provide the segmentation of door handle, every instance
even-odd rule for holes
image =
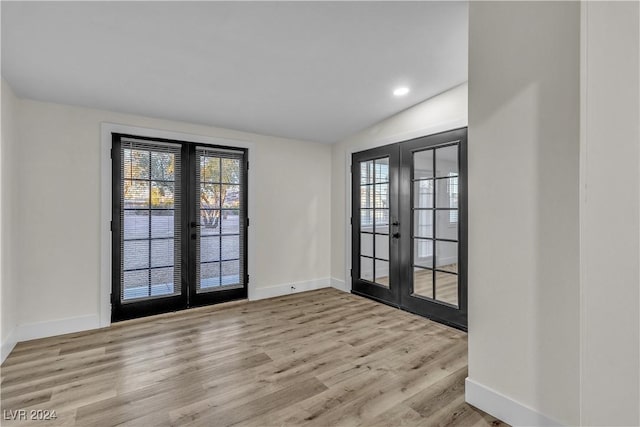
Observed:
[[[190,225],[192,228],[196,228],[202,226],[196,222],[191,222]]]
[[[401,224],[397,221],[395,221],[391,223],[393,224],[391,225],[395,226],[399,226]]]
[[[400,233],[395,233],[391,235],[393,236],[392,237],[396,239],[399,239],[400,237]]]

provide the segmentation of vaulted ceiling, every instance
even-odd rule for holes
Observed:
[[[20,97],[217,126],[277,136],[332,143],[467,80],[468,19],[466,2],[2,2],[2,75]],[[399,98],[391,93],[398,86],[408,86],[411,92]]]

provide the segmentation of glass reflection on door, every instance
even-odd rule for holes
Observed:
[[[431,299],[457,307],[459,303],[458,298],[458,208],[458,185],[459,143],[446,146],[427,149],[413,153],[412,176],[413,260],[413,295]]]
[[[388,288],[389,284],[389,211],[390,207],[389,188],[389,157],[360,162],[360,278]]]
[[[242,180],[241,156],[226,154],[217,151],[199,147],[196,151],[198,158],[196,173],[199,196],[196,200],[196,208],[199,213],[200,221],[198,225],[196,245],[196,293],[207,292],[229,287],[230,286],[243,286],[243,234],[245,228],[241,226],[243,205],[241,184]]]
[[[181,293],[180,251],[180,192],[175,190],[181,188],[180,151],[170,146],[140,144],[132,141],[124,141],[121,146],[121,222],[121,288],[120,303],[129,303],[135,301],[176,295]]]

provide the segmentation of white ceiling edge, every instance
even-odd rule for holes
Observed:
[[[467,79],[468,20],[467,3],[455,2],[257,2],[2,2],[2,74],[18,96],[35,100],[183,122],[288,139],[334,143],[382,121]],[[394,87],[408,85],[412,91],[404,97],[393,97]]]

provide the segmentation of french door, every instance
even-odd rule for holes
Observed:
[[[352,292],[419,314],[464,330],[467,328],[467,280],[466,267],[467,251],[466,153],[467,131],[463,128],[352,154]]]
[[[112,320],[116,321],[214,303],[246,298],[248,281],[247,268],[247,167],[246,150],[202,145],[190,142],[148,138],[113,133],[112,148],[113,181],[112,246]]]

